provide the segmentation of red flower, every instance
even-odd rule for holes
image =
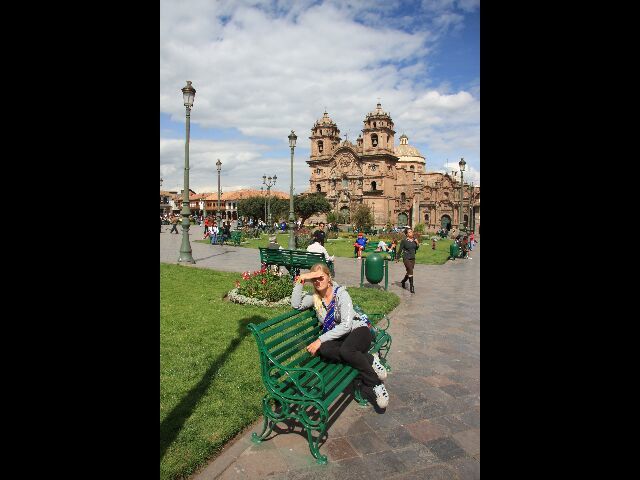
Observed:
[[[267,282],[265,278],[263,278],[261,282],[264,286]]]

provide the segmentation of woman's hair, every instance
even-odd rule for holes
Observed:
[[[322,263],[318,263],[313,265],[310,269],[311,272],[316,272],[314,271],[322,270],[324,274],[328,276],[331,285],[332,281],[329,269],[326,264]],[[315,285],[314,287],[313,300],[314,304],[314,308],[317,312],[321,312],[322,303],[322,299],[320,295],[315,291]]]

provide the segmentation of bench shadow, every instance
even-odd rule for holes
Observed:
[[[193,387],[189,391],[184,397],[163,420],[160,425],[160,459],[162,459],[168,448],[176,438],[182,429],[186,420],[191,416],[197,404],[203,396],[211,384],[215,377],[217,372],[227,359],[238,347],[242,341],[250,332],[247,327],[249,323],[253,323],[257,324],[266,321],[267,317],[257,316],[253,316],[241,319],[238,323],[236,335],[226,348],[212,363],[204,374],[199,382]]]

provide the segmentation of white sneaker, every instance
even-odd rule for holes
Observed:
[[[383,383],[373,387],[374,392],[376,396],[376,401],[377,405],[381,408],[387,408],[389,401],[389,395]]]
[[[373,360],[372,367],[380,380],[383,380],[387,378],[387,371],[385,367],[383,366],[379,360],[379,356],[377,353],[373,354]]]

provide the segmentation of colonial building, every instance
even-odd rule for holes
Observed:
[[[401,226],[423,223],[432,230],[448,223],[450,228],[459,226],[460,182],[448,174],[427,171],[425,157],[414,147],[409,145],[407,136],[402,134],[396,146],[394,123],[389,113],[383,111],[379,102],[376,109],[366,115],[362,132],[354,143],[340,138],[340,130],[326,112],[311,128],[311,149],[310,158],[307,162],[311,170],[309,193],[321,193],[329,200],[336,212],[347,216],[359,204],[367,204],[373,212],[375,226],[382,226],[388,223]],[[479,186],[472,189],[466,183],[463,190],[463,218],[466,223],[471,215],[479,225]],[[310,219],[316,221],[327,217]]]

